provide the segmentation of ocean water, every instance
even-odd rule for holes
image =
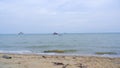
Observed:
[[[59,35],[45,34],[26,34],[22,35],[12,34],[0,34],[0,53],[10,53],[27,54],[32,54],[30,53],[39,54],[57,54],[74,55],[90,55],[105,56],[120,57],[120,33],[81,33],[77,34],[63,34]],[[62,53],[57,53],[52,51],[55,51],[53,50],[62,51]]]

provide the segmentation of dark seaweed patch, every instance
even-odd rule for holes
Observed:
[[[46,53],[61,53],[72,52],[76,52],[78,50],[47,50],[43,52]]]
[[[106,54],[118,54],[115,52],[96,52],[95,54],[103,55]]]

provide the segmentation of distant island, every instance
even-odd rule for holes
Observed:
[[[53,35],[58,35],[58,33],[56,32],[54,32]]]
[[[24,33],[23,32],[19,32],[18,35],[23,35]]]

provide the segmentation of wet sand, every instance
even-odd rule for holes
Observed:
[[[120,68],[120,58],[113,58],[103,57],[87,56],[64,56],[60,55],[62,56],[58,55],[60,56],[54,55],[43,55],[27,54],[0,54],[0,68]]]

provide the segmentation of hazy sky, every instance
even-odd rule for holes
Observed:
[[[66,33],[70,32],[75,33],[82,33],[105,32],[120,32],[120,0],[0,0],[0,33],[17,33],[21,31],[25,33],[46,33],[57,32]]]

